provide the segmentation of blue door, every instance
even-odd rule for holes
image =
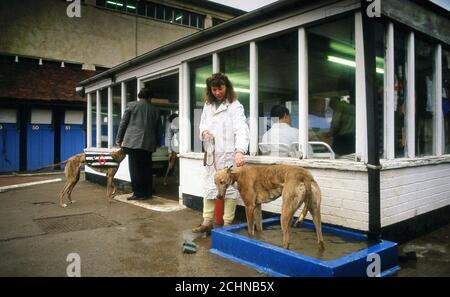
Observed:
[[[62,121],[60,129],[61,137],[61,146],[60,150],[61,154],[60,157],[61,161],[66,160],[72,156],[83,152],[85,145],[86,133],[83,127],[84,117],[83,111],[71,110],[65,110],[64,121]]]
[[[20,154],[19,156],[20,144],[20,136],[19,127],[17,121],[17,110],[13,109],[2,109],[0,112],[0,172],[19,171]]]
[[[27,170],[35,170],[47,165],[54,164],[54,131],[52,121],[52,110],[46,110],[32,109],[30,120],[27,126]]]

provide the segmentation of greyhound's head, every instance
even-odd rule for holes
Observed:
[[[215,175],[214,179],[218,192],[218,198],[224,198],[227,188],[236,181],[236,176],[231,168],[231,167],[217,171]]]

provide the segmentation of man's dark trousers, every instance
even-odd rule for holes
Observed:
[[[142,149],[138,149],[124,148],[128,156],[129,164],[129,169],[133,194],[138,197],[152,197],[152,186],[153,182],[152,169],[152,153],[148,151]]]

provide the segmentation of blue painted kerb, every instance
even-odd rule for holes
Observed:
[[[308,276],[313,277],[326,276],[330,277],[335,276],[358,276],[363,277],[367,276],[367,268],[373,261],[368,261],[367,256],[374,253],[379,254],[381,261],[381,276],[387,276],[392,274],[399,270],[397,252],[397,243],[383,240],[367,248],[346,255],[334,260],[321,260],[301,254],[270,244],[266,243],[243,236],[236,233],[238,230],[247,228],[247,223],[215,229],[212,232],[210,252],[254,268],[272,276]],[[322,232],[363,241],[368,241],[367,235],[360,233],[329,226],[323,225]],[[280,225],[280,219],[277,217],[263,220],[263,226]],[[304,221],[301,226],[314,229],[314,225],[308,221]]]

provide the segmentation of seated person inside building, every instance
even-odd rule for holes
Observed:
[[[333,98],[330,103],[330,106],[333,112],[330,130],[330,136],[332,137],[333,141],[332,147],[335,153],[340,156],[349,155],[355,153],[355,105],[351,103],[348,96],[342,96],[342,98]]]
[[[291,126],[291,119],[289,109],[284,106],[284,104],[280,104],[275,106],[271,110],[270,115],[272,119],[272,127],[262,136],[262,141],[259,145],[259,149],[263,155],[267,155],[288,156],[292,149],[291,145],[294,142],[298,142],[299,136],[299,130]]]

